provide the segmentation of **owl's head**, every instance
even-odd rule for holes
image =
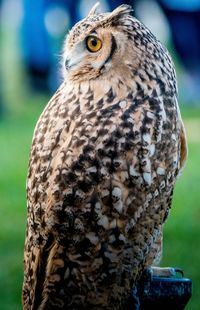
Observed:
[[[71,79],[80,81],[85,80],[94,79],[101,76],[105,76],[110,71],[122,70],[130,63],[135,63],[136,67],[139,61],[138,54],[142,54],[140,50],[133,46],[133,40],[131,40],[134,29],[138,28],[140,24],[135,18],[130,15],[132,8],[127,5],[121,5],[113,11],[109,13],[96,13],[97,4],[92,8],[87,17],[76,24],[68,34],[64,47],[64,75]]]

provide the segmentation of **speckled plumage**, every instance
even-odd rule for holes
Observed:
[[[50,309],[122,309],[130,293],[131,288],[135,286],[145,268],[152,265],[160,257],[162,244],[162,227],[170,209],[172,194],[176,178],[186,159],[186,143],[184,130],[177,102],[177,89],[174,67],[168,52],[146,27],[130,15],[131,10],[129,6],[124,5],[109,13],[96,14],[94,10],[83,20],[73,27],[66,40],[64,51],[64,63],[67,59],[64,81],[43,112],[37,124],[33,138],[27,183],[28,212],[23,293],[23,306],[25,310]],[[85,49],[85,39],[92,32],[102,40],[102,48],[95,54]]]

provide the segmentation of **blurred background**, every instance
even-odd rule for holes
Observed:
[[[81,18],[86,16],[88,11],[96,1],[90,0],[42,0],[38,1],[22,0],[0,0],[0,167],[0,310],[16,310],[21,309],[21,291],[23,276],[23,253],[26,219],[26,201],[25,184],[29,153],[34,127],[38,118],[51,96],[62,81],[61,70],[61,60],[63,40],[71,26]],[[171,214],[165,226],[164,237],[164,251],[161,266],[173,266],[183,268],[186,277],[193,278],[193,296],[186,310],[200,310],[200,158],[200,0],[134,0],[134,14],[168,47],[176,66],[179,85],[179,102],[187,132],[189,147],[189,156],[186,167],[176,186]],[[131,3],[132,1],[100,1],[102,11],[110,10],[122,3]]]

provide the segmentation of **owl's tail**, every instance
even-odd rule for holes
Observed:
[[[34,310],[43,309],[42,305],[44,304],[45,298],[45,291],[44,289],[48,280],[48,271],[52,262],[52,258],[55,252],[58,250],[55,242],[52,236],[49,236],[45,243],[41,246],[31,246],[29,251],[25,250],[24,265],[24,278],[22,298],[23,308],[25,310]],[[25,243],[25,249],[27,247]]]

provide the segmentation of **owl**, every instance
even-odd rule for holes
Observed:
[[[32,143],[27,182],[27,203],[28,211],[24,261],[23,306],[24,310],[65,309],[127,309],[126,304],[132,289],[136,288],[144,270],[159,261],[162,250],[162,228],[170,209],[173,191],[176,179],[183,167],[187,156],[186,137],[177,101],[177,87],[174,66],[166,49],[144,25],[131,15],[132,10],[130,6],[122,5],[108,13],[96,13],[96,6],[92,8],[87,17],[76,24],[68,34],[64,46],[63,61],[64,81],[44,110],[36,126]]]

